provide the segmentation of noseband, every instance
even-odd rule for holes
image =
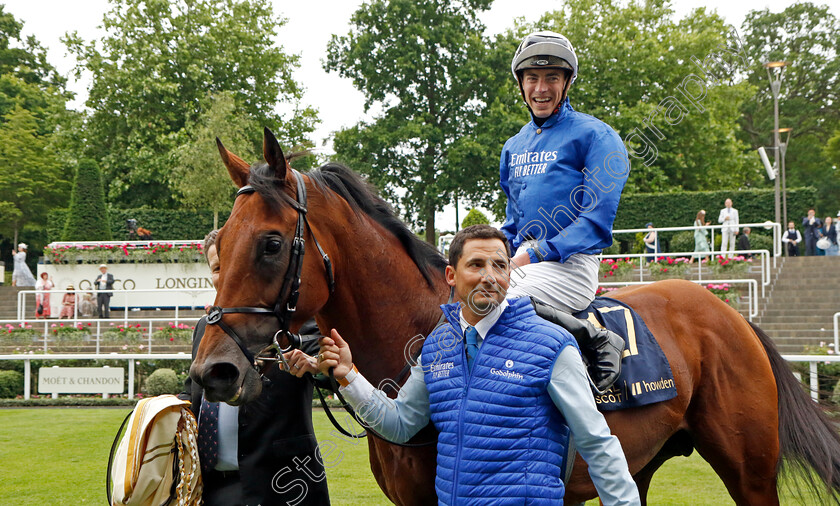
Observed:
[[[249,362],[262,377],[270,365],[279,361],[289,368],[282,354],[298,348],[305,342],[317,339],[317,336],[305,337],[291,333],[289,329],[299,297],[302,267],[305,251],[304,232],[308,230],[323,260],[330,294],[334,293],[334,277],[331,262],[314,235],[307,218],[307,196],[303,178],[298,171],[291,169],[295,177],[297,185],[297,200],[293,201],[292,206],[299,214],[289,262],[282,286],[273,308],[261,307],[241,307],[223,308],[215,305],[211,308],[206,321],[208,325],[218,325],[239,347]],[[280,328],[275,333],[271,343],[255,355],[247,348],[242,340],[231,327],[223,321],[223,315],[236,313],[255,314],[274,316],[279,320]],[[236,196],[254,193],[255,189],[249,184],[239,189]],[[286,347],[281,346],[278,338],[285,339],[288,343]]]

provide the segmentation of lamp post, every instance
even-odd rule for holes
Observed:
[[[784,67],[788,65],[788,62],[782,61],[769,62],[764,64],[770,81],[770,86],[774,101],[774,137],[775,167],[779,168],[780,141],[779,136],[779,114],[778,101],[781,84],[781,79]],[[775,220],[778,224],[781,218],[780,207],[780,180],[776,176],[774,189],[775,197]]]
[[[785,140],[779,146],[779,150],[781,153],[781,176],[782,196],[783,220],[782,224],[783,228],[787,226],[787,209],[786,192],[785,159],[786,151],[789,144],[789,140],[792,128],[783,128],[776,131],[775,135],[778,140],[781,134],[785,134]]]

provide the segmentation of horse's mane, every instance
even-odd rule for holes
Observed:
[[[330,162],[307,173],[313,183],[327,198],[336,195],[345,200],[356,213],[363,213],[371,218],[399,240],[430,286],[434,285],[434,277],[445,269],[447,261],[434,247],[418,238],[396,215],[391,206],[381,198],[375,188],[346,166],[334,162]],[[265,199],[272,205],[280,208],[292,205],[292,199],[265,163],[250,167],[249,184]]]

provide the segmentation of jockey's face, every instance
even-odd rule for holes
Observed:
[[[510,265],[505,246],[501,239],[468,239],[463,246],[463,252],[456,267],[447,266],[446,271],[447,283],[455,288],[455,292],[462,305],[462,311],[465,319],[472,324],[476,323],[504,300],[509,285]]]
[[[566,81],[566,75],[564,70],[556,68],[547,68],[545,69],[527,69],[522,72],[522,88],[525,99],[535,117],[540,118],[546,118],[550,116],[560,103],[563,97]]]

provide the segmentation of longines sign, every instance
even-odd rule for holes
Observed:
[[[120,367],[45,367],[38,370],[38,393],[102,393],[119,394],[124,392],[124,368]]]
[[[120,309],[124,307],[146,309],[179,307],[183,309],[202,308],[215,300],[215,294],[208,266],[204,263],[154,263],[150,264],[110,264],[107,271],[115,277],[113,289],[129,291],[125,293],[115,292],[111,299],[111,309]],[[94,281],[99,272],[98,265],[88,264],[38,264],[38,276],[45,271],[52,277],[56,290],[63,290],[72,284],[76,292],[77,305],[86,294],[96,302],[96,289]],[[63,293],[55,293],[50,296],[51,315],[56,316],[60,314]],[[31,294],[27,299],[27,305],[35,306]],[[151,291],[146,292],[140,290],[162,290],[158,292]]]

